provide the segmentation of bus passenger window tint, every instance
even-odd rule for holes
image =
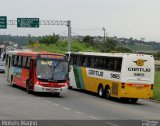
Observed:
[[[15,56],[14,59],[14,64],[12,65],[17,66],[18,65],[18,61],[17,63],[18,59],[18,56]]]
[[[87,67],[91,67],[91,57],[87,57]]]
[[[121,70],[122,62],[122,58],[117,58],[116,62],[116,66],[115,70],[120,72]]]
[[[114,70],[115,62],[115,60],[111,58],[109,59],[108,68],[110,70]]]
[[[27,68],[31,67],[30,66],[30,59],[32,58],[28,57],[27,58]]]
[[[23,57],[22,66],[22,67],[26,68],[27,61],[27,57]]]
[[[22,58],[23,57],[19,56],[18,61],[18,66],[21,67],[22,63]]]

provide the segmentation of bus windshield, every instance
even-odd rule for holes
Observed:
[[[40,59],[38,60],[37,61],[37,67],[36,74],[38,79],[46,81],[62,81],[68,79],[68,62],[63,60],[52,60]]]

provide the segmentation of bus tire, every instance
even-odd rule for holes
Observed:
[[[98,92],[97,90],[98,96],[102,98],[104,95],[104,93],[103,86],[101,85],[98,86]]]
[[[61,94],[59,93],[55,93],[54,96],[59,96]]]
[[[11,76],[11,86],[14,87],[15,87],[14,80],[13,81],[13,76]]]
[[[68,89],[72,90],[74,88],[72,86],[68,86]]]
[[[31,88],[31,84],[27,83],[26,86],[26,90],[28,94],[31,94],[32,92]]]
[[[138,99],[139,98],[132,98],[131,97],[130,102],[133,104],[137,103]]]
[[[110,87],[108,85],[105,89],[105,95],[106,99],[109,99],[107,100],[111,99],[111,94]]]

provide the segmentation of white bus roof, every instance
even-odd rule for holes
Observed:
[[[23,50],[25,49],[19,49],[19,50],[7,51],[7,54],[15,54],[22,51],[27,52],[28,51],[32,51],[28,49]]]
[[[153,55],[141,54],[125,53],[106,53],[92,52],[70,52],[70,54],[83,55],[96,56],[103,56],[116,57],[121,57],[130,55],[135,56],[151,56]],[[68,54],[69,54],[69,53],[68,52]]]

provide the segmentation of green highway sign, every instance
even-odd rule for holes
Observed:
[[[7,29],[7,16],[0,16],[0,29]]]
[[[39,18],[17,18],[17,27],[30,28],[39,28]]]

